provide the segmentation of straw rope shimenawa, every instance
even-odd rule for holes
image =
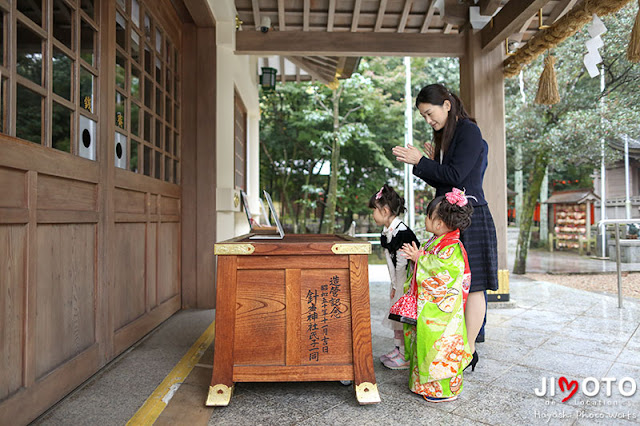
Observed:
[[[557,45],[580,30],[586,24],[591,22],[593,13],[599,16],[604,16],[616,12],[632,0],[585,0],[549,27],[541,31],[531,38],[526,45],[516,51],[513,55],[508,57],[504,62],[504,73],[505,77],[512,77],[518,74],[524,65],[528,64],[545,51]]]
[[[551,105],[556,104],[560,102],[560,99],[554,66],[556,59],[550,53],[544,60],[545,66],[540,78],[537,94],[534,102],[538,104]]]
[[[630,42],[628,46],[627,54],[627,58],[629,61],[637,63],[640,62],[640,0],[638,0],[639,8],[632,31],[631,36]]]

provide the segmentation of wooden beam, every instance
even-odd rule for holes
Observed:
[[[537,19],[537,15],[533,15],[533,16],[525,21],[525,22],[516,34],[511,34],[513,35],[509,36],[509,41],[521,42],[532,21],[536,19]]]
[[[357,31],[360,12],[362,0],[356,0],[354,7],[353,14],[351,29],[351,32],[355,32]]]
[[[422,33],[426,33],[428,29],[433,18],[433,16],[435,12],[435,8],[437,1],[435,0],[430,0],[429,7],[428,5],[427,11],[425,14],[425,18],[421,29],[420,32]]]
[[[491,50],[497,46],[513,33],[517,32],[520,27],[532,16],[536,14],[538,10],[544,6],[550,0],[542,0],[520,1],[512,0],[507,3],[493,19],[493,25],[488,25],[481,31],[482,49],[486,51]]]
[[[482,15],[489,16],[493,16],[497,10],[500,5],[501,1],[499,0],[480,0],[478,4],[480,8],[480,14]]]
[[[460,26],[464,25],[468,21],[469,17],[468,5],[461,3],[457,0],[444,0],[444,13],[443,20],[445,23]]]
[[[374,33],[380,31],[384,17],[387,3],[387,0],[381,0],[379,5],[378,12],[374,29]]]
[[[286,31],[285,15],[285,11],[284,0],[278,0],[278,23],[279,31]]]
[[[303,13],[303,31],[309,31],[309,20],[310,4],[310,0],[304,0]]]
[[[215,21],[211,9],[208,4],[199,0],[184,0],[184,5],[196,26],[201,27],[213,27]],[[173,4],[181,2],[177,1]]]
[[[318,68],[312,64],[308,62],[305,58],[301,57],[295,57],[291,56],[287,58],[292,62],[300,68],[306,71],[309,75],[325,84],[327,84],[332,81],[334,76],[324,70]]]
[[[357,71],[361,59],[358,55],[358,57],[346,57],[344,63],[341,68],[337,68],[337,71],[341,71],[340,73],[343,78],[349,78],[353,73]]]
[[[336,0],[329,0],[328,18],[327,23],[327,29],[328,33],[333,31],[334,21],[335,12]]]
[[[404,31],[408,17],[409,14],[413,3],[413,0],[405,0],[404,11],[403,9],[402,17],[401,17],[397,32],[401,33],[404,32]]]
[[[453,26],[452,24],[446,23],[444,28],[443,31],[444,34],[450,34],[452,30]]]
[[[252,4],[254,23],[254,27],[257,28],[260,26],[260,15],[259,4],[259,0],[252,0]]]
[[[446,35],[442,34],[377,33],[371,32],[350,33],[346,32],[335,33],[294,31],[281,32],[275,31],[264,33],[253,31],[241,31],[236,33],[236,54],[251,54],[263,56],[269,55],[304,56],[316,55],[335,56],[410,56],[459,57],[465,54],[464,38],[459,34]]]
[[[279,56],[279,61],[281,78],[281,82],[284,83],[286,80],[286,74],[285,59],[283,56]]]
[[[551,12],[545,23],[547,25],[553,24],[556,20],[565,15],[568,11],[572,9],[577,2],[577,0],[560,0],[556,5]]]

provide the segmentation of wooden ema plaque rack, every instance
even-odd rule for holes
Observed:
[[[227,406],[231,398],[235,382],[334,381],[353,381],[356,397],[360,404],[372,404],[380,402],[373,366],[369,300],[368,255],[371,251],[370,243],[342,235],[320,234],[286,235],[282,240],[250,240],[248,235],[215,244],[215,253],[218,257],[217,270],[216,315],[213,372],[206,406]]]

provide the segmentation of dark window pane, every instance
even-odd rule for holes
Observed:
[[[129,166],[130,170],[134,172],[138,172],[138,151],[139,143],[134,141],[131,141],[130,154],[130,161]]]
[[[131,34],[131,54],[132,60],[138,63],[140,63],[140,38],[138,34],[134,31],[132,31]]]
[[[171,114],[172,110],[171,101],[169,97],[170,96],[166,96],[165,113],[165,119],[169,124],[173,124],[171,118]]]
[[[172,153],[173,148],[171,143],[172,137],[171,139],[172,132],[169,126],[168,125],[165,129],[165,151],[168,153]]]
[[[143,157],[144,164],[143,171],[144,175],[151,176],[151,157],[152,153],[151,148],[145,145],[144,148],[144,159]]]
[[[81,58],[91,65],[96,66],[95,59],[95,32],[92,27],[83,20],[82,19],[81,26]]]
[[[174,183],[178,184],[180,183],[179,174],[179,162],[176,160],[174,160],[173,176],[174,180],[173,178]]]
[[[0,65],[4,65],[5,49],[4,50],[5,42],[4,44],[5,39],[4,36],[5,20],[6,14],[1,11],[0,12]]]
[[[156,88],[156,103],[155,101],[156,107],[156,111],[155,109],[156,114],[160,117],[162,117],[162,110],[163,104],[162,91],[158,88]]]
[[[115,118],[116,122],[116,126],[122,129],[126,128],[125,127],[125,110],[126,98],[116,91],[116,116]]]
[[[93,112],[94,77],[89,71],[82,67],[80,67],[80,103],[81,107],[91,112]]]
[[[179,100],[179,86],[178,77],[177,73],[174,77],[173,82],[174,83],[173,92],[174,99],[177,101]]]
[[[24,25],[19,22],[17,24],[17,73],[27,78],[38,85],[42,85],[42,39],[36,34],[30,30]]]
[[[180,156],[179,137],[178,133],[175,133],[174,140],[174,148],[173,155],[179,158]]]
[[[85,11],[90,18],[95,19],[95,13],[94,0],[81,0],[81,7],[83,11]]]
[[[53,0],[53,34],[55,38],[71,49],[73,49],[72,40],[72,28],[74,24],[73,13],[71,9],[61,0]]]
[[[71,100],[72,69],[73,61],[61,51],[55,48],[53,49],[52,64],[52,75],[53,83],[52,88],[53,92],[66,99]]]
[[[24,139],[41,145],[42,131],[42,99],[40,95],[18,84],[17,86],[16,115],[16,137]]]
[[[163,148],[162,139],[163,133],[162,124],[160,120],[156,120],[155,139],[155,146],[162,150]]]
[[[137,99],[140,99],[141,89],[141,72],[139,68],[132,66],[131,69],[131,86],[130,93],[131,91],[131,96]]]
[[[70,153],[71,142],[71,131],[72,111],[53,101],[52,116],[52,147],[56,149]]]
[[[7,125],[6,127],[7,120],[5,106],[6,98],[5,100],[6,94],[6,86],[8,82],[6,78],[0,78],[0,133],[7,133]]]
[[[145,77],[144,94],[144,102],[145,106],[151,109],[152,107],[152,98],[153,94],[154,86],[151,80]]]
[[[126,49],[126,36],[127,38],[126,29],[126,24],[125,19],[120,13],[116,13],[116,42],[121,48]]]
[[[152,72],[152,56],[151,51],[148,45],[145,45],[144,52],[144,67],[145,71],[151,75],[153,75]]]
[[[126,59],[116,50],[116,72],[115,81],[117,86],[124,89],[125,88],[126,68]]]
[[[131,18],[133,23],[138,27],[140,27],[140,18],[139,20],[140,15],[139,4],[137,0],[132,0],[131,5]]]
[[[136,104],[133,102],[131,102],[131,125],[130,123],[131,128],[130,129],[133,135],[138,136],[139,136],[140,132],[139,131],[139,121],[140,107]]]
[[[146,111],[144,113],[144,140],[148,142],[151,142],[151,134],[152,118],[150,113]]]
[[[29,1],[25,0],[17,0],[17,10],[21,12],[38,25],[42,27],[43,20],[44,0],[33,0]]]
[[[165,157],[164,172],[164,180],[168,182],[171,182],[172,161],[172,159],[168,157]]]
[[[171,94],[172,92],[173,84],[172,79],[172,75],[171,71],[167,66],[166,71],[166,77],[165,86],[164,86],[168,94]]]
[[[155,168],[154,172],[154,176],[157,180],[161,178],[161,172],[162,156],[160,152],[156,151],[154,151],[155,156],[155,160],[154,164]]]

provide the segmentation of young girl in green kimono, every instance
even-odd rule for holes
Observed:
[[[466,252],[460,240],[460,233],[470,225],[473,208],[462,191],[454,187],[450,192],[431,201],[426,210],[425,227],[434,236],[419,248],[414,244],[405,244],[401,250],[407,258],[413,260],[416,265],[410,281],[406,285],[414,292],[417,308],[416,325],[404,324],[406,358],[410,360],[410,390],[421,395],[429,402],[451,401],[457,398],[463,387],[463,369],[471,363],[475,367],[468,342],[464,316],[464,309],[469,289],[471,277]]]

